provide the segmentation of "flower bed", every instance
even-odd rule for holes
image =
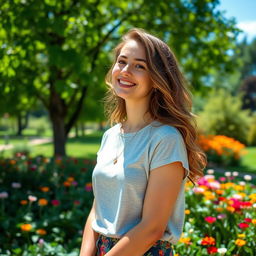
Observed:
[[[219,163],[226,166],[233,165],[231,166],[236,166],[240,164],[241,156],[247,152],[243,149],[245,149],[245,145],[234,139],[223,135],[201,135],[199,138],[199,143],[201,147],[207,155],[208,161],[214,163]]]
[[[13,159],[0,160],[0,221],[1,225],[0,240],[0,255],[22,255],[26,256],[39,255],[65,255],[74,256],[78,255],[82,236],[82,231],[92,203],[93,197],[91,181],[91,173],[95,163],[87,160],[71,158],[54,160],[42,157],[31,159],[21,155]],[[177,255],[235,255],[255,255],[254,247],[256,248],[255,240],[256,218],[255,208],[256,204],[256,188],[249,183],[250,177],[246,176],[246,181],[238,181],[237,172],[217,180],[211,173],[199,181],[199,186],[193,188],[189,183],[186,188],[186,222],[184,232],[180,241],[174,248]]]

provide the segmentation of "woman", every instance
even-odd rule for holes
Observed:
[[[80,256],[106,255],[111,256],[173,255],[172,244],[176,244],[181,235],[184,221],[184,185],[188,178],[193,181],[200,177],[206,162],[205,156],[199,148],[196,141],[197,137],[193,116],[191,112],[191,99],[183,77],[178,67],[177,61],[169,48],[164,42],[140,29],[132,29],[124,36],[122,42],[115,48],[115,61],[106,78],[109,89],[106,101],[106,105],[111,123],[117,123],[103,134],[101,146],[97,155],[97,162],[92,176],[94,196],[94,202],[85,226]]]

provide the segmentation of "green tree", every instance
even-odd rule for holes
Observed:
[[[28,0],[10,0],[2,3],[0,19],[0,40],[2,47],[0,51],[1,65],[0,70],[4,83],[0,82],[1,87],[15,87],[22,86],[37,98],[41,100],[48,111],[52,123],[54,140],[54,155],[66,155],[65,144],[68,134],[80,115],[85,98],[97,87],[104,86],[103,77],[109,67],[110,51],[122,34],[132,27],[142,27],[162,38],[174,49],[190,82],[198,89],[203,89],[204,79],[208,74],[209,69],[214,68],[227,72],[232,70],[232,64],[229,60],[228,50],[234,48],[234,44],[238,31],[235,26],[235,22],[224,17],[216,8],[220,0],[183,0],[165,1],[147,0],[127,1],[107,0],[103,1],[95,0],[67,0],[63,1],[51,0],[38,1]],[[13,77],[19,80],[19,84],[11,82]]]

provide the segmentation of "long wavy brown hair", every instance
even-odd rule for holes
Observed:
[[[153,84],[155,88],[152,92],[148,111],[151,115],[153,119],[165,124],[170,125],[177,128],[183,137],[187,151],[190,171],[189,178],[193,183],[199,178],[203,176],[203,170],[206,165],[206,156],[200,148],[198,144],[198,136],[195,118],[191,111],[192,107],[192,101],[190,92],[186,81],[179,68],[176,58],[168,45],[156,37],[149,34],[143,30],[135,28],[131,30],[123,36],[122,41],[114,50],[115,55],[115,59],[113,64],[106,76],[106,82],[108,86],[108,91],[105,98],[105,110],[108,117],[112,124],[126,121],[126,115],[125,100],[117,96],[114,92],[111,80],[112,70],[123,46],[128,40],[135,40],[144,46],[146,54],[147,67]]]

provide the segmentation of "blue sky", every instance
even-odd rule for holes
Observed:
[[[220,0],[219,10],[225,10],[226,12],[225,16],[228,17],[234,17],[236,20],[239,28],[244,31],[244,32],[247,36],[248,39],[251,40],[255,37],[256,37],[256,0]]]

